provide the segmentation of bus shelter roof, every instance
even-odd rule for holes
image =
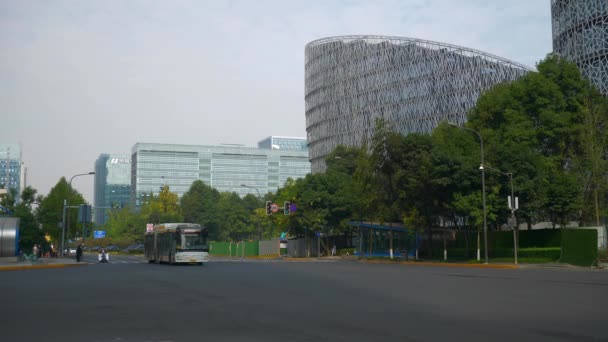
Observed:
[[[384,225],[367,222],[351,221],[349,221],[348,224],[350,226],[357,227],[361,227],[381,230],[385,230],[399,232],[408,232],[409,229],[408,229],[404,227],[400,224],[395,223],[390,226],[389,226],[385,224]]]

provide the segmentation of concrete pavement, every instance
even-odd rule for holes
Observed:
[[[608,328],[605,324],[606,309],[603,303],[608,302],[608,273],[585,270],[573,272],[568,269],[484,269],[439,267],[411,267],[395,264],[372,264],[353,262],[232,262],[217,260],[203,266],[176,266],[141,263],[109,264],[33,272],[0,272],[0,291],[3,295],[3,309],[0,313],[3,340],[33,341],[43,337],[45,341],[133,342],[154,341],[196,341],[203,340],[230,341],[493,341],[600,341],[608,338]]]

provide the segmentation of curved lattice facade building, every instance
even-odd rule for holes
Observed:
[[[576,63],[584,77],[588,79],[604,96],[608,96],[608,0],[551,0],[553,47],[554,52],[567,59]]]
[[[525,66],[484,52],[453,45],[411,38],[375,36],[341,36],[322,39],[311,42],[305,47],[305,95],[307,135],[313,172],[322,172],[326,168],[324,159],[337,145],[360,146],[364,140],[373,137],[375,119],[381,117],[390,122],[394,129],[404,134],[412,132],[429,132],[444,120],[460,123],[466,121],[466,114],[474,105],[482,92],[499,83],[517,79],[531,70]]]

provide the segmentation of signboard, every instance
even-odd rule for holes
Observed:
[[[152,224],[147,224],[146,227],[146,232],[153,232],[154,228],[154,225]]]
[[[279,207],[276,203],[272,203],[271,207],[271,211],[274,213],[278,212],[279,211]]]
[[[94,231],[94,237],[95,239],[104,238],[106,237],[106,232],[104,231]]]

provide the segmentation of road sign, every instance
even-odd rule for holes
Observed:
[[[276,203],[272,203],[271,206],[271,210],[274,214],[275,213],[279,211],[279,207]]]
[[[147,224],[146,227],[146,232],[153,232],[154,228],[154,225],[152,224]]]
[[[290,207],[289,211],[292,212],[296,212],[297,208],[295,203],[291,202],[293,203],[290,203]]]
[[[106,237],[106,232],[104,231],[94,231],[94,237],[95,239],[104,238]]]
[[[316,232],[316,236],[319,237],[321,236],[321,233],[320,232]]]

